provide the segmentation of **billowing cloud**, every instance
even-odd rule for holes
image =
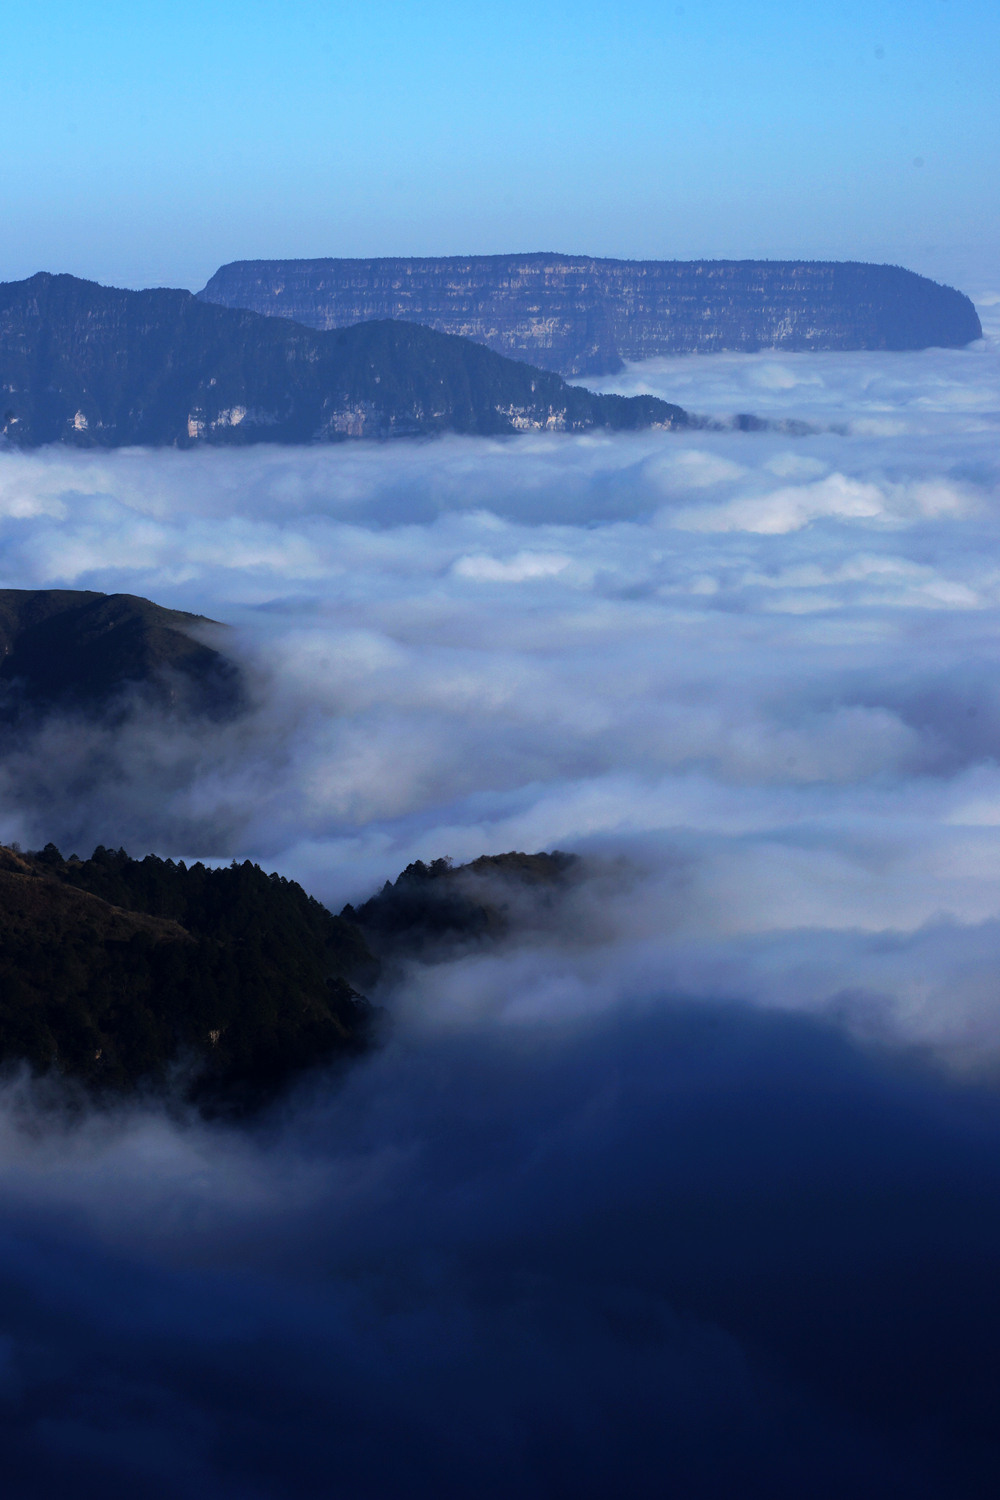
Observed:
[[[1000,724],[993,626],[1000,590],[996,558],[998,361],[991,347],[897,355],[722,357],[651,362],[622,376],[719,415],[747,406],[813,421],[814,434],[710,432],[347,446],[338,450],[4,455],[0,467],[4,583],[126,589],[224,620],[254,684],[252,713],[237,725],[162,724],[139,711],[123,729],[55,722],[7,754],[0,769],[6,836],[78,847],[110,839],[135,849],[222,859],[248,855],[288,870],[333,903],[362,896],[413,858],[564,845],[604,860],[642,844],[643,899],[652,982],[677,970],[688,990],[711,992],[723,947],[747,994],[790,1004],[783,954],[793,932],[839,932],[848,953],[858,933],[972,927],[998,918],[992,783]],[[988,1031],[981,985],[962,971],[945,1011],[922,1010],[921,1033],[954,1040],[967,986],[978,1032]],[[606,971],[626,972],[639,937],[631,917],[623,956],[612,941]],[[827,964],[832,997],[854,981]],[[683,893],[655,872],[685,868]]]
[[[392,1046],[345,1081],[313,1080],[281,1116],[241,1134],[143,1110],[61,1126],[23,1086],[10,1085],[1,1108],[6,1421],[16,1475],[72,1475],[82,1492],[257,1496],[343,1494],[653,1495],[673,1473],[680,1493],[984,1495],[995,1305],[997,1103],[991,1080],[1000,1054],[1000,690],[997,673],[1000,359],[989,342],[964,352],[675,359],[632,368],[617,381],[719,416],[747,410],[811,423],[811,434],[730,431],[346,446],[338,450],[0,455],[2,586],[120,589],[223,620],[252,687],[242,720],[204,725],[136,711],[115,729],[59,718],[7,746],[0,768],[0,837],[86,850],[97,841],[190,858],[250,857],[299,879],[331,905],[364,897],[412,859],[558,847],[583,854],[586,877],[504,945],[397,972],[380,997],[396,1017]]]

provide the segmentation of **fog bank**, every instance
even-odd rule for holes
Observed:
[[[570,919],[527,963],[572,1011],[637,987],[877,1015],[908,1037],[985,1057],[1000,1036],[991,976],[1000,903],[997,652],[998,355],[990,341],[967,350],[898,355],[726,356],[655,362],[626,372],[619,385],[654,389],[719,414],[748,407],[842,428],[802,438],[732,432],[354,445],[332,450],[0,454],[2,584],[128,590],[223,620],[252,685],[253,711],[235,726],[166,724],[138,710],[124,730],[56,721],[7,752],[0,767],[0,836],[86,851],[99,841],[184,857],[257,859],[298,878],[331,904],[362,898],[413,859],[562,846],[631,872],[618,890],[604,877],[577,929],[589,938],[581,961]],[[488,963],[460,976],[466,1009],[497,1012]],[[506,1010],[533,1011],[532,982]],[[435,974],[429,988],[440,998],[452,981]]]
[[[1000,358],[989,340],[964,352],[663,360],[624,372],[620,389],[648,389],[717,416],[749,410],[813,423],[811,436],[728,432],[344,446],[337,450],[0,454],[0,585],[129,591],[219,619],[250,686],[249,713],[227,725],[165,719],[141,705],[116,729],[61,717],[5,746],[0,763],[0,838],[87,852],[99,841],[183,858],[252,858],[295,878],[331,905],[363,898],[414,859],[560,847],[581,854],[584,877],[502,943],[394,973],[377,995],[394,1018],[391,1043],[339,1084],[313,1076],[270,1117],[238,1132],[140,1105],[66,1121],[39,1087],[9,1080],[0,1099],[0,1297],[6,1318],[0,1401],[11,1495],[70,1486],[81,1495],[539,1495],[823,1495],[986,1496],[996,1471],[995,1389],[1000,925],[999,460]]]

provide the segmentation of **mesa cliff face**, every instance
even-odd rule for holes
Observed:
[[[337,259],[234,262],[219,269],[199,295],[204,301],[289,318],[316,329],[332,329],[377,319],[403,319],[479,342],[498,352],[565,375],[611,372],[623,362],[672,353],[762,350],[893,350],[962,346],[983,335],[973,303],[961,293],[899,267],[848,262],[704,261],[625,261],[547,254],[413,259]]]
[[[578,432],[595,428],[682,427],[689,419],[681,409],[650,396],[623,398],[568,385],[556,374],[505,358],[479,344],[403,321],[371,321],[343,330],[316,331],[295,322],[209,304],[184,290],[130,291],[104,287],[69,276],[41,273],[23,282],[0,284],[0,436],[22,448],[57,442],[88,446],[338,442],[352,438],[455,433],[497,435],[526,431]]]

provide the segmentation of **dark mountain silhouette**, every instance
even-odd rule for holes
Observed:
[[[162,705],[218,717],[236,711],[243,697],[238,669],[228,658],[192,633],[215,624],[202,617],[168,609],[136,596],[72,590],[0,590],[0,723],[55,707],[101,713],[117,705],[125,693],[139,688],[146,698]]]
[[[518,852],[482,857],[459,867],[444,859],[411,862],[394,883],[386,882],[383,889],[357,908],[346,906],[340,915],[360,926],[371,948],[381,957],[441,957],[454,948],[476,946],[504,939],[517,925],[526,902],[535,907],[545,907],[564,889],[579,862],[576,856],[557,851],[530,855]]]
[[[34,854],[0,846],[0,1066],[27,1065],[35,1074],[56,1076],[91,1093],[122,1094],[144,1087],[177,1087],[208,1111],[247,1111],[262,1105],[304,1069],[359,1055],[379,1039],[380,1014],[357,989],[376,983],[384,963],[441,959],[461,948],[481,947],[512,935],[528,911],[549,907],[567,887],[577,861],[572,855],[507,853],[454,867],[446,860],[416,862],[364,904],[335,916],[295,883],[248,862],[218,869],[99,847],[85,861],[49,845]]]
[[[181,290],[119,291],[69,276],[42,274],[21,282],[0,284],[0,430],[9,442],[25,447],[56,442],[109,447],[132,444],[189,446],[196,443],[307,442],[448,432],[495,435],[528,430],[582,431],[594,428],[677,427],[689,421],[683,410],[655,398],[603,396],[567,384],[558,376],[497,355],[476,343],[408,323],[379,321],[323,333],[289,321],[213,305]]]
[[[477,341],[496,351],[569,376],[617,371],[623,361],[681,352],[753,351],[770,348],[801,350],[917,349],[932,346],[959,347],[983,336],[978,316],[966,295],[899,267],[849,262],[706,261],[628,261],[539,253],[466,257],[238,261],[219,268],[199,295],[208,302],[294,319],[315,329],[332,329],[384,318],[405,319]]]
[[[172,1066],[186,1064],[186,1092],[208,1107],[247,1108],[264,1101],[303,1068],[362,1051],[373,1040],[375,1014],[350,981],[375,968],[358,927],[333,915],[295,884],[249,863],[216,869],[97,848],[90,860],[66,859],[51,845],[33,856],[0,848],[0,1062],[28,1064],[37,1073],[56,1072],[91,1089],[119,1092],[166,1082]]]

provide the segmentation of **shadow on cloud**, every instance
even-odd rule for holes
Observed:
[[[655,1495],[668,1475],[679,1494],[987,1495],[996,1466],[995,1351],[1000,1322],[994,1265],[1000,1248],[1000,1106],[994,1093],[953,1087],[919,1066],[860,1052],[828,1026],[728,1007],[658,1004],[571,1028],[405,1036],[332,1095],[318,1080],[248,1140],[139,1113],[90,1122],[54,1162],[53,1129],[23,1133],[33,1105],[15,1086],[6,1093],[0,1270],[6,1339],[2,1405],[8,1494],[72,1482],[76,1493],[328,1494]]]

